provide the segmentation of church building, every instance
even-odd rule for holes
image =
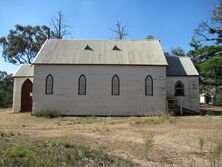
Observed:
[[[187,111],[194,111],[199,112],[199,75],[189,57],[165,56],[159,40],[77,40],[49,39],[43,45],[32,64],[25,64],[20,66],[14,76],[14,87],[13,110],[19,112],[31,111],[33,113],[46,110],[56,111],[64,115],[98,115],[103,116],[160,115],[165,113],[172,108]]]

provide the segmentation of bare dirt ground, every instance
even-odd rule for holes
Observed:
[[[222,116],[212,116],[172,117],[102,117],[62,117],[51,119],[37,117],[33,116],[29,113],[14,113],[9,109],[0,109],[0,131],[18,134],[23,137],[35,140],[48,140],[61,139],[68,140],[72,142],[86,144],[93,148],[101,148],[106,150],[110,154],[119,156],[137,163],[141,166],[147,167],[164,166],[166,167],[171,166],[185,167],[190,166],[199,166],[206,167],[210,166],[208,155],[208,152],[218,143],[222,143]],[[155,136],[153,137],[154,144],[152,148],[149,152],[145,151],[144,138],[146,135],[152,133]],[[203,138],[205,142],[203,152],[200,152],[200,147],[198,143],[199,138]]]

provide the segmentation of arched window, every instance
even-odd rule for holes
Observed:
[[[175,84],[175,96],[184,96],[184,86],[182,82],[181,81],[177,81]]]
[[[112,95],[120,95],[120,81],[118,76],[116,75],[114,75],[112,79]]]
[[[78,90],[78,94],[81,95],[86,95],[86,77],[82,74],[79,78]]]
[[[148,75],[145,80],[145,95],[148,96],[153,96],[153,80],[151,76],[149,75]]]
[[[52,75],[50,74],[46,77],[45,90],[45,94],[50,95],[54,94],[53,93],[53,84],[54,80]]]

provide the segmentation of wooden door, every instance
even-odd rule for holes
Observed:
[[[22,88],[21,103],[21,111],[25,112],[32,111],[32,90],[33,86],[32,82],[28,79],[23,83]]]

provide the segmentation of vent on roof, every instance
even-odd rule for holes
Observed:
[[[120,50],[122,49],[120,49],[115,45],[112,50],[122,51]]]
[[[93,49],[87,45],[86,46],[84,49],[84,50],[88,50],[93,51]]]

